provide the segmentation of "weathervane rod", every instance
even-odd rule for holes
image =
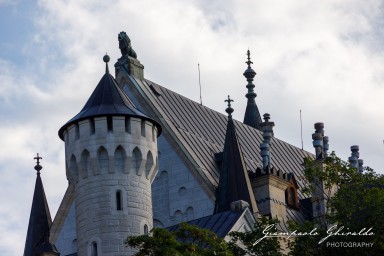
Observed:
[[[303,149],[303,141],[302,126],[302,119],[301,108],[300,110],[300,123],[301,135],[301,139],[302,151]]]
[[[202,106],[202,97],[201,88],[200,73],[200,67],[198,62],[198,69],[199,77],[199,81],[200,95],[200,103]]]

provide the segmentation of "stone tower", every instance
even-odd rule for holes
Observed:
[[[75,187],[77,248],[79,256],[133,255],[133,251],[129,247],[125,247],[124,242],[128,236],[147,233],[153,226],[151,184],[157,171],[158,152],[157,147],[157,138],[161,132],[161,128],[158,123],[138,110],[131,101],[118,86],[115,80],[109,73],[108,66],[109,56],[105,55],[103,59],[106,63],[106,72],[85,105],[82,110],[59,130],[59,136],[65,143],[65,154],[67,178]]]

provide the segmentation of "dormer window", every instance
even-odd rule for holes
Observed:
[[[297,191],[298,187],[297,183],[292,173],[291,175],[288,175],[288,180],[290,184],[288,186],[285,192],[286,199],[286,203],[289,207],[297,209],[299,209],[299,203]]]
[[[286,202],[289,207],[295,208],[299,208],[298,206],[297,193],[296,188],[295,190],[294,186],[288,186],[287,190],[286,191]]]

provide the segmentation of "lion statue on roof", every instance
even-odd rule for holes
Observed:
[[[137,58],[137,54],[136,53],[132,48],[130,39],[126,33],[126,32],[123,31],[118,34],[119,48],[121,51],[122,56],[128,55],[129,56],[136,59]]]

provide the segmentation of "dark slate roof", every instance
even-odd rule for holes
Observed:
[[[239,145],[233,120],[231,115],[229,112],[223,155],[222,165],[216,198],[215,213],[219,213],[231,210],[231,203],[237,201],[242,200],[248,202],[252,212],[256,212],[257,210],[255,199],[243,157],[243,154]]]
[[[49,237],[49,230],[52,223],[51,217],[43,186],[41,178],[39,172],[37,175],[35,187],[32,204],[29,222],[24,252],[24,256],[35,256],[39,249],[39,246],[44,242],[44,238],[48,235]]]
[[[223,212],[198,219],[186,222],[189,224],[197,226],[200,228],[208,229],[215,233],[218,237],[223,238],[228,234],[234,225],[239,219],[242,215],[244,211],[239,211],[235,212],[231,211]],[[167,228],[168,230],[173,231],[177,230],[179,228],[179,224]]]
[[[156,118],[169,129],[184,148],[184,152],[190,156],[198,167],[196,170],[211,188],[213,193],[218,185],[219,179],[219,167],[215,161],[214,154],[223,151],[227,122],[227,117],[220,113],[176,93],[146,79],[142,89],[146,94],[151,103],[158,113]],[[302,165],[304,156],[313,158],[313,154],[310,153],[274,137],[271,140],[271,146],[270,150],[271,158],[271,166],[284,172],[292,172],[296,177],[301,188],[301,181],[300,177],[303,176],[303,169]],[[247,170],[254,172],[258,167],[262,168],[262,160],[260,155],[259,145],[263,142],[262,132],[238,121],[234,120],[238,141],[241,146]],[[304,197],[299,190],[299,199]]]
[[[114,78],[107,71],[98,84],[88,100],[85,105],[79,113],[70,120],[63,126],[60,129],[58,133],[60,138],[63,140],[63,133],[66,128],[72,124],[82,120],[87,119],[92,117],[107,116],[127,116],[143,118],[152,122],[157,126],[158,130],[158,136],[161,132],[161,126],[155,121],[137,109],[132,102],[117,84]]]

